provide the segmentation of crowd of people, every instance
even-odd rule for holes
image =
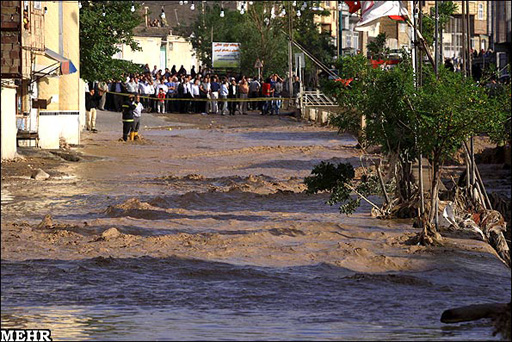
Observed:
[[[232,76],[228,74],[220,76],[200,67],[196,73],[194,66],[189,72],[182,66],[178,71],[174,65],[171,69],[160,70],[155,65],[151,72],[147,64],[142,73],[127,75],[123,81],[97,82],[89,86],[99,92],[98,109],[121,112],[125,94],[140,95],[142,104],[145,112],[168,113],[191,113],[233,115],[237,113],[245,115],[250,111],[260,111],[262,115],[278,115],[283,104],[281,100],[257,101],[249,101],[250,99],[263,98],[274,98],[289,97],[288,86],[288,80],[284,80],[278,74],[273,74],[264,80],[257,77],[247,77],[243,75]],[[300,83],[298,77],[294,77],[293,82],[292,97],[296,97],[300,90]]]
[[[86,94],[86,129],[97,133],[95,125],[96,117],[96,109],[123,112],[123,141],[137,139],[141,112],[172,113],[190,113],[230,115],[247,115],[249,111],[259,111],[261,115],[279,115],[283,102],[281,98],[290,98],[289,82],[275,73],[264,79],[242,75],[233,76],[229,74],[220,76],[202,67],[196,72],[194,65],[189,73],[182,65],[178,71],[174,65],[170,70],[166,67],[164,71],[154,66],[152,71],[146,63],[143,72],[123,76],[123,80],[93,82],[87,85]],[[293,77],[291,95],[295,99],[300,91],[301,85],[298,77]]]
[[[474,63],[477,59],[481,60],[479,64],[489,64],[495,57],[495,55],[491,48],[486,51],[482,49],[478,52],[471,48],[470,53]],[[462,72],[463,58],[459,56],[454,56],[451,58],[445,58],[445,67],[451,71],[458,72]]]

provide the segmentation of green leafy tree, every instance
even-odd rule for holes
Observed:
[[[343,57],[340,66],[342,79],[327,83],[326,92],[336,97],[345,111],[333,120],[340,130],[358,126],[362,117],[366,117],[366,126],[362,128],[361,141],[367,144],[380,146],[390,161],[399,158],[398,171],[395,176],[396,182],[396,197],[402,202],[414,199],[418,192],[411,174],[411,167],[420,152],[430,160],[434,174],[432,185],[429,191],[431,203],[424,216],[424,230],[421,236],[423,242],[432,242],[438,237],[435,228],[432,224],[435,212],[431,209],[438,197],[441,169],[445,162],[455,154],[465,140],[476,134],[489,133],[496,140],[510,140],[510,133],[506,134],[506,127],[510,127],[510,89],[492,88],[479,86],[471,79],[441,68],[437,77],[431,67],[424,67],[423,86],[416,90],[414,83],[414,74],[408,58],[391,70],[373,69],[363,56]]]
[[[505,97],[492,98],[486,88],[478,86],[471,78],[464,78],[461,74],[451,72],[442,68],[436,76],[431,68],[427,68],[423,80],[423,86],[414,93],[408,96],[412,107],[417,114],[417,124],[419,128],[418,137],[419,146],[423,153],[428,157],[433,169],[433,179],[430,194],[431,203],[429,208],[433,208],[438,197],[441,174],[441,169],[447,159],[452,157],[465,141],[471,136],[495,130],[505,117],[510,117],[510,99],[504,102]],[[430,209],[422,235],[423,242],[435,241],[437,234],[433,222],[435,211]]]
[[[410,105],[408,98],[414,91],[414,82],[412,69],[407,57],[404,62],[391,70],[373,69],[366,58],[361,55],[342,57],[339,65],[341,80],[328,82],[325,89],[328,94],[334,96],[343,109],[340,114],[332,119],[333,124],[337,125],[340,131],[353,131],[360,130],[360,144],[364,146],[373,145],[382,147],[382,151],[389,159],[397,161],[392,169],[396,170],[393,175],[396,183],[396,197],[399,203],[411,202],[417,194],[414,179],[412,175],[412,164],[416,157],[415,133],[414,126],[415,114]],[[343,80],[352,80],[348,86]],[[360,129],[363,121],[364,128]]]
[[[434,42],[435,32],[435,8],[431,6],[430,13],[424,15],[422,21],[422,33],[426,41],[428,46],[432,46]],[[452,1],[443,1],[438,3],[439,23],[439,27],[442,28],[450,21],[450,17],[457,11],[457,4]]]
[[[372,59],[376,60],[380,60],[385,59],[388,57],[390,50],[386,46],[386,41],[387,37],[386,33],[379,33],[375,39],[367,44],[367,48],[370,55]]]
[[[139,66],[129,61],[115,59],[111,57],[120,51],[118,44],[126,44],[133,50],[140,50],[140,48],[133,38],[133,29],[137,26],[142,23],[142,18],[138,11],[140,5],[134,3],[136,11],[132,12],[131,9],[132,3],[127,1],[93,1],[84,3],[80,11],[80,64],[81,78],[87,81],[96,81],[112,79],[120,79],[121,75],[125,73],[135,72],[140,70]]]
[[[317,58],[330,62],[334,53],[334,49],[327,34],[321,34],[318,30],[318,26],[313,21],[313,15],[326,15],[326,11],[313,13],[310,9],[303,11],[300,18],[295,15],[298,8],[292,8],[291,3],[285,2],[287,14],[283,17],[278,16],[283,6],[271,1],[257,1],[247,9],[246,14],[226,9],[224,11],[224,18],[220,17],[221,7],[216,4],[212,6],[208,4],[199,8],[200,14],[194,23],[187,27],[181,29],[180,33],[187,37],[192,44],[199,60],[208,65],[212,63],[212,35],[214,41],[235,42],[241,42],[241,64],[240,71],[245,74],[255,74],[254,64],[257,58],[264,62],[263,74],[277,73],[283,75],[288,71],[288,15],[293,15],[294,39],[311,49]],[[271,18],[272,6],[277,17]],[[312,70],[312,66],[308,63],[306,67]]]

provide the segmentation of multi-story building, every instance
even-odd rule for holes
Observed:
[[[487,25],[487,19],[488,1],[468,1],[469,5],[469,24],[470,28],[469,32],[470,38],[470,48],[476,51],[487,50],[489,47],[489,39]],[[462,42],[462,22],[462,4],[466,5],[466,1],[453,1],[458,6],[456,11],[444,29],[443,34],[443,57],[461,57],[463,45]],[[435,5],[435,1],[427,1],[427,8],[428,10]]]
[[[355,30],[355,25],[361,19],[357,13],[350,14],[348,6],[344,2],[332,1],[322,1],[320,4],[320,8],[327,10],[331,13],[326,16],[315,16],[315,22],[319,24],[319,28],[320,32],[326,32],[330,34],[333,41],[333,45],[337,46],[338,55],[355,54],[359,52],[366,53],[366,48],[367,36],[373,34],[370,32],[360,32]],[[341,10],[337,7],[341,3]]]
[[[511,65],[511,54],[510,52],[512,48],[511,43],[512,39],[511,26],[511,9],[512,5],[510,1],[490,1],[488,15],[488,27],[490,39],[490,48],[496,52],[496,64],[500,70],[503,69],[503,75],[508,71],[504,70],[506,65]]]
[[[469,14],[470,28],[469,32],[471,40],[471,44],[470,48],[478,51],[482,50],[486,51],[489,46],[489,39],[487,25],[487,15],[488,1],[469,1]],[[443,45],[442,49],[443,53],[443,57],[460,57],[462,54],[462,35],[463,31],[462,24],[462,5],[463,1],[453,1],[458,7],[450,20],[443,29]],[[407,23],[394,21],[386,17],[379,19],[380,25],[380,32],[386,32],[388,39],[387,44],[390,49],[399,49],[403,47],[411,48],[413,33],[411,28]],[[420,1],[419,4],[422,11],[425,15],[431,13],[434,9],[436,1]],[[402,3],[407,9],[410,15],[412,14],[413,1],[403,1]]]
[[[79,23],[78,2],[32,1],[3,1],[1,9],[2,58],[1,63],[2,93],[2,145],[7,152],[2,147],[2,158],[11,158],[15,155],[18,142],[26,142],[31,146],[34,142],[41,148],[58,149],[61,138],[70,144],[79,144],[80,129],[84,114],[83,88],[77,70],[79,63]]]

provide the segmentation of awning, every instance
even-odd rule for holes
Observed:
[[[47,48],[45,50],[45,56],[54,60],[60,62],[60,74],[63,75],[71,74],[76,72],[77,70],[72,61],[65,57]]]

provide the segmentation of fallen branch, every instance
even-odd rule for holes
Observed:
[[[347,183],[345,183],[346,187],[355,193],[361,198],[371,205],[376,209],[382,212],[381,208],[380,208],[375,204],[368,199],[357,191],[354,187]]]

